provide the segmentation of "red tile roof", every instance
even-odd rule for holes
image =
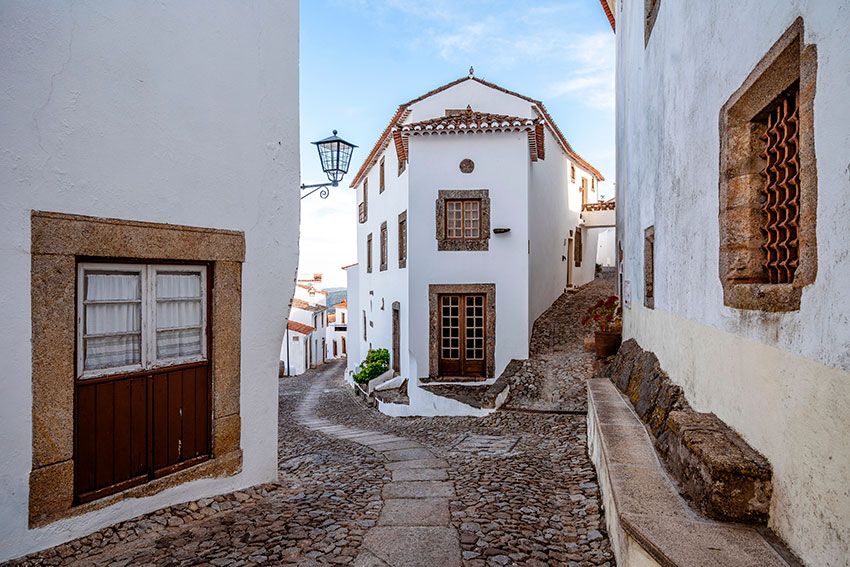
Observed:
[[[607,0],[600,0],[602,7],[609,22],[612,28],[612,30],[616,31],[615,19]]]
[[[336,304],[332,307],[336,308],[340,308],[347,309],[348,305],[347,304],[347,299],[344,298],[342,301],[337,304]]]
[[[527,132],[530,151],[532,161],[537,161],[541,146],[537,128],[539,119],[526,118],[507,115],[487,113],[473,110],[469,105],[466,110],[452,115],[442,116],[413,123],[398,126],[393,135],[401,128],[405,149],[407,145],[407,137],[411,135],[435,135],[504,132]]]
[[[358,265],[358,263],[355,263],[341,267],[342,270],[345,270],[353,267]]]
[[[520,98],[533,104],[564,150],[573,160],[597,177],[602,182],[605,177],[587,161],[574,151],[546,109],[542,102],[476,77],[466,76],[436,88],[399,106],[389,123],[378,139],[351,182],[350,187],[354,188],[361,182],[363,178],[377,161],[378,156],[387,146],[392,136],[394,127],[401,127],[404,119],[410,112],[410,106],[424,99],[453,87],[467,80],[471,80],[488,87]],[[407,158],[405,147],[403,157]]]
[[[296,283],[297,287],[298,287],[312,291],[316,293],[327,295],[327,292],[316,288],[314,286],[300,283]]]
[[[320,312],[328,309],[324,306],[316,304],[312,304],[299,298],[293,298],[291,306],[294,308],[302,309],[303,310],[313,312]]]
[[[328,315],[328,323],[334,323],[336,320],[336,314],[334,313],[332,313]]]
[[[295,321],[289,320],[287,325],[288,329],[305,335],[309,334],[315,331],[314,327]]]
[[[582,211],[597,211],[616,210],[616,206],[615,201],[612,199],[606,201],[594,203],[585,203],[582,208]]]

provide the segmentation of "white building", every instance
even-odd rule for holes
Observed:
[[[6,2],[0,18],[0,79],[5,89],[0,105],[0,189],[3,198],[0,278],[3,358],[0,445],[0,561],[54,545],[162,507],[274,480],[277,476],[277,354],[283,333],[279,323],[294,286],[288,276],[296,269],[299,218],[298,7],[295,1],[254,5],[167,1],[151,3]],[[169,434],[165,420],[181,421]]]
[[[845,566],[850,556],[850,442],[850,178],[848,172],[850,105],[850,1],[807,2],[744,0],[711,2],[637,1],[602,1],[616,26],[617,64],[617,231],[623,253],[624,339],[634,338],[643,349],[654,352],[665,370],[697,411],[714,413],[768,459],[774,473],[769,525],[809,566]],[[776,177],[774,171],[793,172]]]
[[[592,281],[596,258],[595,234],[583,229],[582,205],[595,199],[602,175],[573,150],[540,102],[469,75],[401,105],[353,180],[359,205],[358,265],[348,268],[350,314],[354,320],[349,329],[349,370],[355,369],[370,348],[389,348],[393,370],[409,380],[410,414],[465,413],[469,408],[436,406],[435,396],[417,387],[424,380],[492,380],[500,374],[511,359],[527,359],[532,322],[567,288]]]
[[[281,346],[280,359],[284,364],[286,376],[293,376],[302,374],[308,369],[317,367],[325,362],[327,322],[327,293],[318,289],[312,284],[298,280],[287,323],[287,329]]]
[[[328,316],[328,326],[326,332],[326,357],[329,359],[336,359],[347,355],[347,330],[349,322],[348,317],[348,309],[347,300],[343,299],[343,301],[333,306],[335,312]]]

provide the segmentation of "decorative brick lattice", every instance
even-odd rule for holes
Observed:
[[[799,170],[797,89],[793,90],[781,96],[767,117],[767,128],[760,138],[766,147],[760,156],[766,162],[761,174],[764,179],[762,209],[765,214],[765,224],[761,230],[764,236],[762,247],[766,254],[765,268],[771,283],[792,283],[799,260]]]

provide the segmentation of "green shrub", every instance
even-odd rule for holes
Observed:
[[[353,376],[355,382],[361,384],[365,384],[389,370],[390,356],[388,349],[370,349],[367,354],[366,358],[360,366],[360,371]]]

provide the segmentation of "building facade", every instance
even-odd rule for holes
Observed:
[[[349,268],[349,350],[357,342],[357,356],[349,355],[349,370],[354,370],[370,348],[388,348],[393,370],[409,382],[410,405],[405,411],[417,414],[466,413],[463,404],[437,406],[437,397],[418,387],[421,381],[485,381],[495,379],[512,359],[526,359],[532,322],[567,289],[593,280],[596,256],[595,232],[583,229],[582,205],[595,200],[602,175],[574,151],[540,102],[470,75],[401,105],[354,178],[358,204],[358,265]]]
[[[294,287],[288,277],[297,265],[299,204],[298,3],[265,4],[245,11],[242,6],[183,3],[81,5],[73,2],[4,3],[0,20],[0,79],[7,88],[0,104],[0,186],[3,191],[0,312],[5,323],[0,340],[4,357],[0,479],[0,561],[49,547],[158,508],[274,480],[277,474],[277,354],[283,332],[279,323]]]
[[[624,310],[624,335],[654,354],[697,411],[714,413],[768,459],[774,472],[769,525],[808,565],[845,566],[850,553],[850,442],[850,237],[850,178],[847,173],[850,109],[846,86],[850,83],[850,2],[762,2],[755,0],[699,3],[602,0],[617,35],[617,231]]]
[[[328,316],[328,325],[326,333],[326,359],[336,359],[347,355],[347,330],[349,322],[348,317],[348,307],[347,300],[343,299],[343,301],[333,306],[335,312]]]

